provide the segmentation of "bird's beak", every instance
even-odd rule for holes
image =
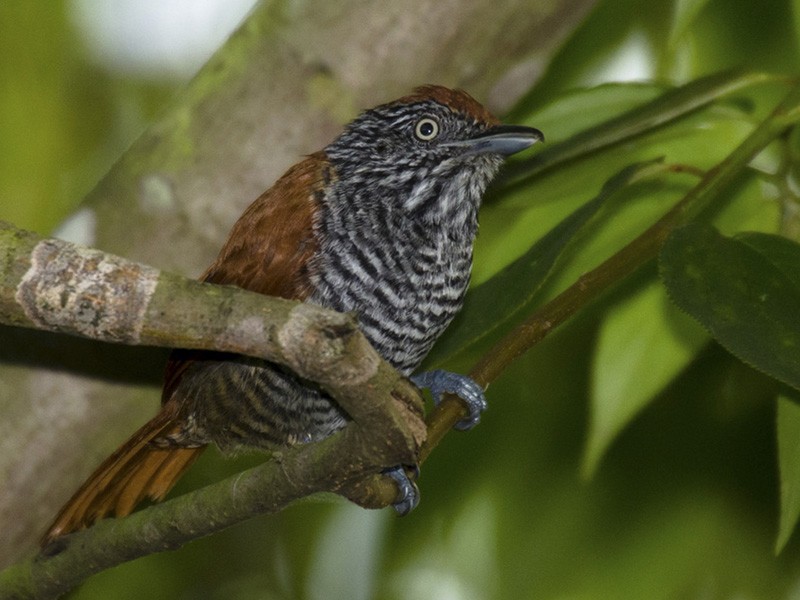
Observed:
[[[464,154],[477,154],[494,153],[506,156],[514,154],[529,147],[535,143],[544,141],[544,134],[537,129],[525,126],[505,125],[497,125],[468,140],[453,142],[447,145],[464,148]]]

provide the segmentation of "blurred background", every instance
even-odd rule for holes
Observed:
[[[93,577],[70,598],[410,598],[448,600],[487,598],[595,599],[599,598],[800,599],[800,548],[794,540],[776,557],[774,547],[778,518],[779,479],[775,464],[775,405],[765,379],[712,344],[621,434],[591,479],[580,475],[587,428],[587,395],[591,366],[585,347],[597,334],[597,320],[589,313],[573,321],[522,360],[490,390],[503,406],[489,411],[478,431],[449,437],[421,472],[422,506],[403,520],[388,511],[368,512],[342,503],[303,502],[276,516],[254,520],[170,554],[147,557]],[[133,141],[157,117],[253,6],[253,0],[55,0],[40,2],[0,1],[0,219],[43,233],[52,233]],[[800,0],[599,0],[536,77],[511,114],[528,114],[571,90],[612,81],[652,81],[675,85],[730,67],[794,74],[799,73]],[[185,491],[231,472],[232,467],[210,452],[180,486]],[[768,90],[754,102],[777,99]],[[244,457],[238,467],[258,458]]]
[[[0,191],[5,199],[0,204],[0,218],[40,232],[48,232],[78,205],[83,197],[246,16],[256,0],[155,1],[151,0],[58,0],[42,5],[10,0],[0,5],[0,66],[3,84],[0,90]],[[537,78],[535,86],[523,102],[528,107],[546,103],[565,90],[612,81],[651,81],[682,83],[704,74],[735,67],[790,73],[797,69],[797,17],[793,0],[777,0],[767,3],[742,0],[662,0],[651,2],[633,0],[599,1]]]
[[[253,6],[255,0],[139,2],[133,1],[59,0],[49,3],[3,2],[0,8],[0,44],[2,48],[0,106],[0,187],[4,199],[0,204],[0,218],[39,232],[48,232],[72,211],[114,162],[233,31]]]

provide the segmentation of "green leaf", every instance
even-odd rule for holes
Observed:
[[[519,314],[530,303],[545,281],[553,266],[569,243],[604,205],[608,200],[625,187],[644,178],[664,171],[665,167],[657,160],[626,167],[606,183],[599,194],[570,215],[549,232],[525,253],[490,279],[471,290],[457,319],[457,326],[449,328],[440,339],[431,354],[430,362],[441,362],[476,342]]]
[[[584,456],[583,470],[585,477],[591,477],[608,447],[622,430],[693,359],[697,352],[708,340],[707,334],[685,315],[680,313],[669,302],[663,287],[659,282],[654,281],[612,308],[604,320],[599,333],[592,374],[589,435]]]
[[[796,288],[800,289],[800,246],[795,242],[784,237],[755,232],[748,232],[738,235],[736,239],[746,244],[761,254],[783,273]]]
[[[660,256],[661,276],[673,301],[702,324],[722,346],[746,363],[795,388],[800,389],[800,319],[797,314],[800,303],[800,288],[797,271],[800,267],[800,246],[765,234],[749,236],[743,240],[724,237],[708,225],[693,223],[676,230],[665,243]]]
[[[792,12],[794,20],[794,44],[800,44],[800,0],[792,0]]]
[[[705,77],[668,91],[651,101],[593,127],[581,131],[561,142],[549,144],[532,158],[514,162],[506,171],[502,179],[507,183],[519,183],[556,165],[591,154],[599,150],[642,135],[683,117],[714,101],[753,85],[775,79],[775,76],[762,73],[729,72]],[[525,123],[537,123],[536,115],[532,115]]]
[[[658,113],[651,102],[641,122],[630,130],[642,133],[624,145],[609,147],[528,180],[523,184],[502,189],[502,197],[486,204],[481,211],[481,234],[476,242],[473,284],[462,314],[434,348],[428,364],[439,363],[481,340],[488,341],[490,333],[507,323],[528,306],[547,280],[547,294],[569,285],[580,275],[611,255],[659,218],[689,189],[693,181],[685,175],[663,177],[646,185],[627,187],[610,209],[599,211],[604,200],[591,197],[591,192],[602,186],[610,173],[617,172],[636,161],[646,161],[665,154],[668,159],[707,168],[717,164],[752,130],[751,120],[739,111],[711,107],[662,126],[663,120],[672,118]],[[655,86],[615,85],[572,94],[568,106],[541,111],[558,139],[577,121],[585,122],[594,100],[605,110],[624,110],[657,92]],[[703,80],[702,85],[667,92],[664,96],[683,103],[683,108],[702,105],[722,93],[755,82],[761,76],[727,76]],[[567,242],[577,237],[580,243],[572,244],[568,255],[557,270],[552,270],[556,259],[565,251]],[[594,128],[603,136],[608,135],[605,125]],[[646,122],[654,129],[648,132],[638,128]],[[490,285],[486,283],[499,274],[505,268],[509,269]],[[661,110],[670,112],[669,106],[656,102]],[[609,122],[618,123],[620,119],[613,117]],[[555,223],[562,223],[550,234]],[[699,96],[689,99],[690,92]]]
[[[677,0],[674,5],[673,22],[669,38],[669,42],[671,46],[675,46],[679,43],[698,15],[708,2],[708,0]]]
[[[800,517],[800,405],[794,400],[781,394],[778,398],[777,413],[777,438],[780,479],[780,514],[778,532],[775,545],[776,554],[780,553],[790,538]]]
[[[480,212],[481,231],[476,243],[473,279],[475,284],[485,281],[526,251],[552,227],[592,197],[608,178],[628,165],[663,156],[666,162],[689,164],[701,169],[710,168],[722,161],[752,129],[750,118],[738,111],[710,107],[620,144],[599,150],[593,154],[549,170],[516,186],[500,188],[501,198],[486,203]],[[570,272],[559,278],[560,285],[569,284],[579,275],[610,255],[655,221],[688,190],[695,181],[688,175],[669,177],[669,184],[653,185],[643,193],[643,189],[615,204],[614,212],[607,221],[595,223],[585,240],[591,245],[570,263]],[[568,125],[552,122],[545,131],[549,140],[559,138]],[[627,96],[619,85],[614,91],[622,104],[632,99],[639,91]],[[568,123],[581,118],[580,114],[563,114],[562,123]],[[587,94],[584,102],[574,106],[589,111],[591,93]],[[608,90],[604,90],[599,96],[608,103]]]
[[[562,140],[614,118],[653,101],[671,88],[653,83],[631,82],[627,83],[608,83],[594,87],[571,90],[559,95],[555,101],[532,113],[526,112],[508,115],[506,122],[535,123],[542,131],[551,132],[547,140]],[[520,158],[513,158],[512,162],[519,162]]]

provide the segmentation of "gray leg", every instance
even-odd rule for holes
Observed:
[[[388,469],[383,472],[383,473],[396,481],[399,493],[399,500],[393,504],[393,507],[399,515],[403,516],[409,513],[418,505],[420,497],[418,488],[414,482],[409,478],[404,467],[401,465]]]
[[[455,429],[464,431],[472,428],[479,422],[481,413],[487,408],[487,404],[483,389],[469,377],[444,370],[434,370],[410,376],[411,381],[420,388],[426,388],[430,390],[435,404],[438,405],[444,393],[451,393],[456,395],[467,405],[470,415],[455,425]]]
[[[410,377],[411,381],[420,388],[426,388],[430,390],[435,404],[439,403],[444,393],[451,393],[457,395],[468,407],[469,415],[454,426],[459,430],[469,430],[479,422],[481,413],[487,406],[483,389],[469,377],[442,370],[435,370],[418,374]],[[394,509],[401,515],[407,514],[416,507],[419,502],[419,491],[416,485],[409,477],[404,467],[401,465],[384,471],[384,474],[391,478],[397,483],[399,500],[393,504]]]

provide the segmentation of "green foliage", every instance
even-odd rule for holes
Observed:
[[[725,238],[706,225],[692,224],[677,230],[666,243],[661,254],[661,276],[675,303],[700,322],[722,346],[740,359],[792,388],[792,397],[800,390],[800,320],[796,314],[800,305],[800,245],[783,237],[765,234],[747,233],[734,238]],[[796,405],[784,394],[778,398],[777,425],[778,460],[781,478],[781,512],[776,550],[783,550],[800,516],[800,419]]]
[[[46,3],[0,2],[0,110],[0,219],[42,233],[48,233],[71,212],[144,128],[178,84],[168,85],[132,80],[124,76],[109,74],[93,64],[69,19],[70,3],[65,0],[55,0]]]
[[[658,282],[650,281],[641,289],[634,292],[610,308],[600,327],[592,370],[591,407],[591,419],[584,461],[584,473],[588,476],[593,475],[609,446],[637,414],[656,398],[658,394],[687,367],[709,338],[681,317],[669,303],[663,288]]]
[[[781,509],[778,535],[775,547],[778,553],[784,548],[792,534],[800,517],[800,408],[796,399],[786,394],[778,396],[777,425],[777,432],[778,452],[781,481],[781,491],[780,495]]]
[[[674,302],[701,323],[719,343],[740,359],[788,385],[800,390],[800,320],[796,314],[800,303],[800,245],[781,237],[762,234],[751,234],[735,239],[722,237],[711,227],[695,223],[676,230],[663,247],[660,260],[661,276]]]
[[[635,163],[661,157],[665,165],[678,164],[705,171],[724,161],[791,84],[775,86],[777,79],[756,75],[717,75],[668,90],[636,84],[603,86],[568,92],[538,108],[539,87],[512,112],[516,119],[541,127],[549,141],[535,157],[511,165],[495,200],[484,209],[475,285],[457,327],[449,332],[435,352],[447,354],[460,347],[474,357],[502,332],[639,235],[689,192],[694,183],[666,169],[652,170],[644,183],[626,181]],[[793,135],[777,141],[751,163],[700,218],[730,233],[758,231],[726,239],[708,225],[688,225],[671,236],[661,258],[661,282],[650,268],[617,285],[616,291],[585,312],[581,321],[596,323],[595,335],[576,347],[592,356],[588,365],[573,353],[557,362],[549,378],[576,377],[582,364],[592,372],[583,388],[590,399],[583,460],[584,473],[595,478],[592,487],[620,481],[601,466],[617,445],[645,459],[636,466],[646,470],[652,446],[628,432],[657,399],[673,398],[678,391],[712,407],[730,402],[733,413],[774,409],[775,381],[751,373],[740,387],[694,367],[715,341],[732,353],[715,355],[732,364],[739,359],[783,383],[799,388],[797,266],[800,262],[796,243],[781,236],[798,230],[793,220],[797,202],[790,179],[796,155]],[[702,594],[700,556],[727,553],[729,543],[762,545],[758,538],[776,531],[761,520],[758,536],[744,532],[755,524],[746,517],[734,535],[728,525],[678,509],[685,503],[703,504],[703,495],[714,488],[713,478],[706,478],[706,493],[684,483],[675,487],[660,485],[662,512],[676,511],[654,530],[675,526],[674,540],[651,543],[646,525],[635,526],[629,555],[615,560],[596,559],[615,574],[570,585],[575,597],[666,597]],[[778,413],[778,456],[767,446],[749,449],[760,454],[758,464],[776,463],[781,475],[781,510],[776,549],[785,548],[800,514],[796,416],[785,399]],[[774,587],[755,582],[763,574],[781,571],[766,555],[758,559],[762,569],[750,580],[733,573],[739,560],[754,564],[748,551],[705,567],[724,578],[720,590],[749,590],[758,597],[773,597],[786,583]],[[660,510],[633,492],[634,477],[619,492],[618,509],[596,514],[611,523],[632,503],[639,518],[652,519]],[[677,3],[670,45],[691,34],[693,18],[709,8],[706,2]],[[692,444],[684,432],[701,426],[708,437],[725,424],[701,421],[685,410],[682,423],[669,439],[669,446]],[[570,535],[566,520],[579,519],[582,507],[566,511],[570,516],[554,516],[566,554],[584,546],[599,528],[585,525],[574,547],[562,540]],[[535,390],[548,377],[514,372],[523,387],[516,392],[539,403]],[[540,464],[517,443],[516,470]],[[633,571],[661,581],[657,587],[620,576]],[[707,544],[690,550],[689,530],[702,522],[697,531]],[[756,485],[749,493],[778,495],[772,480]],[[642,478],[676,477],[673,466]],[[614,555],[621,550],[611,540],[596,547]],[[666,290],[673,301],[708,330],[704,331],[669,301]],[[743,427],[734,445],[758,430]],[[505,395],[504,408],[526,410]],[[548,506],[529,492],[533,507]],[[640,440],[638,445],[620,441],[625,436]],[[662,572],[652,561],[672,564]],[[487,314],[502,315],[492,323]],[[732,505],[709,510],[729,511]]]

